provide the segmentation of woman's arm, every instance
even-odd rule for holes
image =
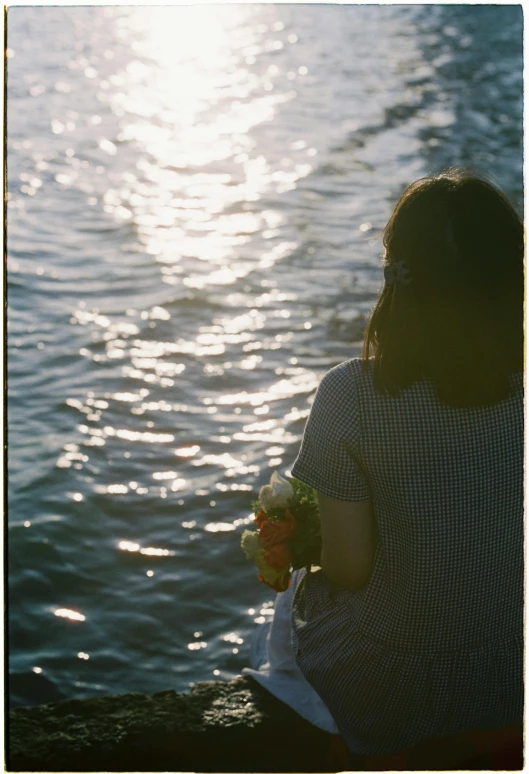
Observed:
[[[321,566],[326,576],[333,582],[351,589],[359,589],[367,583],[371,572],[376,540],[376,530],[371,501],[349,502],[334,499],[318,492],[322,534],[322,543]]]

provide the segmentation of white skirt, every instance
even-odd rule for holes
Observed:
[[[332,716],[320,697],[304,677],[296,662],[291,641],[291,609],[294,593],[304,571],[293,572],[290,587],[285,591],[277,594],[273,616],[256,630],[252,642],[250,661],[252,668],[243,668],[242,674],[250,676],[274,696],[289,706],[302,717],[317,727],[329,733],[338,734],[338,729]]]

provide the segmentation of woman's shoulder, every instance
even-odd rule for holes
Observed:
[[[325,373],[319,384],[316,397],[318,404],[335,413],[342,411],[350,411],[352,405],[364,404],[365,399],[369,400],[373,392],[372,375],[372,368],[369,362],[365,365],[363,360],[357,357],[344,361],[333,367]]]
[[[484,408],[480,406],[459,408],[440,402],[433,379],[427,376],[422,377],[405,388],[390,393],[374,386],[375,358],[364,359],[360,357],[354,357],[338,364],[325,373],[320,383],[319,392],[324,395],[329,403],[340,403],[344,401],[347,406],[351,400],[360,401],[362,405],[370,405],[381,411],[385,407],[393,411],[399,406],[406,411],[417,411],[421,412],[434,410],[456,412],[462,417],[499,409],[504,410],[506,406],[516,407],[523,398],[524,392],[524,372],[513,373],[510,378],[511,392],[507,399]]]
[[[329,370],[321,380],[329,385],[341,386],[343,388],[353,389],[372,385],[372,378],[373,366],[372,359],[364,360],[359,357],[355,357],[342,362]]]

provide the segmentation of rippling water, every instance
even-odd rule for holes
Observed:
[[[219,5],[187,7],[14,7],[8,13],[8,253],[9,630],[11,686],[14,704],[103,692],[185,690],[199,679],[231,679],[248,662],[251,633],[271,613],[272,593],[258,583],[238,546],[253,498],[275,468],[287,471],[294,461],[315,387],[326,369],[358,353],[364,322],[381,287],[379,232],[405,183],[449,165],[472,162],[491,173],[518,202],[522,197],[522,6],[419,6]]]

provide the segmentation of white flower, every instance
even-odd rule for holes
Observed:
[[[263,546],[259,538],[259,533],[256,531],[245,530],[241,537],[241,546],[246,555],[246,559],[253,559],[253,558],[257,551],[261,550]]]
[[[269,508],[286,506],[288,502],[294,495],[294,491],[290,483],[285,479],[278,475],[277,471],[274,471],[270,480],[270,484],[262,487],[259,494],[259,501],[266,512]]]

